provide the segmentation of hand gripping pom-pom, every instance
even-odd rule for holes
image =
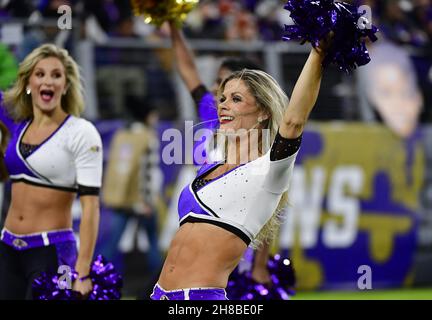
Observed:
[[[90,279],[92,280],[93,288],[86,300],[117,300],[121,298],[121,290],[123,283],[121,275],[116,272],[112,263],[108,262],[100,254],[92,263],[90,271]],[[36,300],[82,300],[83,298],[80,293],[61,285],[59,275],[57,274],[43,273],[34,280],[32,285],[33,293],[33,298]],[[73,271],[69,276],[72,282],[77,280],[78,277],[77,273]]]
[[[327,51],[323,63],[324,68],[331,63],[336,65],[339,69],[349,73],[357,67],[367,64],[370,60],[369,54],[364,40],[367,36],[372,42],[377,40],[375,33],[379,30],[366,19],[364,11],[353,5],[342,2],[335,2],[332,0],[319,0],[315,1],[307,0],[288,0],[284,8],[290,12],[290,16],[294,22],[294,25],[285,25],[285,34],[282,40],[294,40],[301,41],[301,45],[309,41],[313,47],[317,47],[322,39],[323,39],[332,31],[334,34],[330,48]]]

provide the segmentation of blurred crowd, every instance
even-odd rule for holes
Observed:
[[[259,40],[272,41],[279,40],[283,34],[283,24],[289,22],[289,14],[282,6],[287,1],[277,0],[201,0],[196,9],[189,14],[185,27],[185,34],[191,38],[198,38],[226,40]],[[134,19],[129,0],[94,0],[90,1],[76,0],[3,0],[0,4],[0,17],[12,17],[25,18],[37,15],[44,17],[58,17],[57,9],[60,5],[65,4],[73,7],[74,17],[78,16],[81,21],[85,21],[90,17],[95,18],[101,31],[108,36],[120,36],[145,35],[152,34],[164,37],[164,32],[151,27],[146,28],[140,23],[139,18]],[[427,47],[431,45],[432,33],[432,0],[346,0],[359,5],[364,4],[372,8],[372,22],[379,27],[383,35],[396,43],[413,45],[419,47]]]
[[[87,40],[103,45],[113,38],[143,39],[150,40],[169,40],[169,29],[164,25],[160,28],[145,23],[141,17],[135,17],[129,0],[0,0],[0,20],[7,21],[10,17],[28,21],[22,41],[13,49],[18,61],[38,45],[44,42],[52,42],[70,49],[77,43],[76,39]],[[409,80],[410,86],[419,86],[423,97],[418,99],[417,108],[421,122],[430,122],[432,118],[432,111],[430,107],[432,99],[432,61],[430,52],[432,48],[432,0],[345,0],[358,5],[365,5],[366,14],[379,29],[377,44],[390,43],[396,47],[386,47],[391,58],[391,51],[405,51],[408,61],[403,75],[414,73],[414,80]],[[222,41],[280,41],[284,33],[283,26],[291,22],[288,11],[284,9],[285,0],[200,0],[196,8],[190,12],[183,26],[183,30],[187,39],[212,39]],[[99,112],[103,118],[116,117],[123,108],[119,97],[115,98],[108,94],[100,94],[105,88],[107,92],[119,91],[122,86],[111,81],[106,84],[106,79],[114,79],[109,74],[122,74],[137,86],[150,88],[138,90],[141,96],[150,93],[156,93],[158,103],[166,98],[166,89],[159,93],[159,88],[170,88],[167,77],[172,70],[172,60],[170,55],[159,50],[147,53],[147,65],[143,65],[142,53],[134,52],[131,47],[120,54],[116,49],[105,50],[98,47],[95,58],[99,100],[110,105],[114,101],[118,101],[117,105]],[[376,109],[375,97],[359,97],[360,102],[343,100],[350,96],[340,93],[338,86],[342,80],[337,70],[331,77],[335,88],[325,89],[321,100],[325,105],[318,108],[322,114],[314,113],[310,116],[320,120],[334,119],[359,120],[381,120],[383,116],[369,110]],[[60,35],[57,26],[37,28],[37,22],[59,17],[57,10],[62,5],[71,6],[74,20],[74,37],[65,38]],[[16,68],[11,61],[6,48],[0,48],[0,53],[4,58],[1,67],[4,75],[0,81],[0,86],[4,88],[10,81],[7,74],[13,74]],[[295,77],[294,66],[289,65],[295,58],[291,55],[289,61],[284,61],[283,71],[287,84],[284,89],[290,91],[290,77]],[[174,109],[168,106],[162,114],[163,118],[175,119]],[[346,105],[354,106],[354,115],[346,115],[348,109]],[[372,59],[374,55],[374,45],[369,47]],[[155,65],[160,65],[162,71],[153,70]],[[152,78],[147,84],[140,79]],[[141,71],[136,68],[138,64],[142,67]],[[117,65],[122,65],[120,73]],[[111,113],[105,110],[118,110]],[[166,105],[173,105],[171,100]],[[285,69],[289,69],[288,75]]]

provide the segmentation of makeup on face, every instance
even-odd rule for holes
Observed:
[[[255,97],[250,93],[248,88],[244,82],[240,79],[232,79],[226,83],[224,90],[219,99],[218,113],[221,126],[219,127],[222,129],[250,129],[256,125],[259,113],[259,109],[256,103]]]
[[[28,89],[31,91],[33,104],[34,106],[46,111],[52,110],[61,105],[61,99],[66,90],[66,77],[63,64],[60,60],[54,57],[50,57],[41,60],[36,64],[29,79]]]

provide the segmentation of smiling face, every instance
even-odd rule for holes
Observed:
[[[37,108],[43,112],[53,112],[56,108],[61,107],[61,98],[66,92],[66,76],[63,64],[58,58],[52,57],[48,57],[40,60],[35,66],[30,76],[27,88],[31,90],[31,93],[33,108]]]
[[[258,123],[258,118],[263,115],[263,111],[258,106],[255,97],[250,92],[244,81],[237,79],[232,79],[227,82],[219,99],[218,112],[220,126],[220,130],[230,130],[249,129],[256,128]]]

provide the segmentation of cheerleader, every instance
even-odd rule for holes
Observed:
[[[245,69],[230,75],[222,83],[219,89],[217,113],[220,125],[219,132],[231,134],[241,131],[246,139],[234,139],[235,143],[228,144],[225,150],[225,159],[219,162],[203,164],[196,177],[182,192],[178,204],[180,226],[172,241],[160,276],[151,296],[152,299],[187,300],[226,300],[226,288],[229,275],[237,265],[251,242],[257,245],[271,239],[279,223],[279,214],[287,201],[287,192],[295,160],[300,146],[303,129],[317,98],[322,76],[322,62],[326,51],[318,47],[312,50],[294,89],[289,103],[286,95],[274,79],[263,71]],[[256,157],[242,164],[242,150],[248,152],[253,148],[263,151]],[[263,140],[265,130],[269,131],[272,145],[268,151],[261,150],[265,144]],[[251,145],[250,133],[253,128],[259,131],[258,145]]]
[[[17,81],[13,87],[4,94],[3,104],[7,110],[2,107],[2,120],[7,126],[11,134],[11,139],[6,150],[4,159],[11,182],[11,202],[0,237],[0,299],[32,299],[32,281],[43,272],[57,272],[59,266],[65,265],[78,273],[78,280],[73,283],[73,289],[85,296],[92,290],[92,282],[89,277],[90,268],[98,232],[99,216],[99,189],[101,185],[102,167],[102,145],[100,135],[91,123],[79,117],[84,108],[84,104],[78,66],[66,50],[47,44],[39,47],[29,54],[20,65]],[[80,244],[78,252],[72,228],[71,208],[77,193],[80,198],[82,213],[79,236]]]
[[[219,68],[214,82],[210,91],[203,83],[195,63],[194,55],[187,45],[186,41],[182,32],[175,26],[175,22],[169,20],[169,25],[172,43],[177,69],[182,79],[190,93],[195,103],[199,119],[205,128],[216,129],[218,122],[216,96],[219,87],[223,80],[235,71],[240,71],[244,69],[249,69],[262,70],[259,66],[252,61],[243,57],[239,58],[230,57],[223,60]],[[263,243],[253,254],[254,257],[250,274],[253,281],[267,285],[271,285],[271,276],[267,267],[270,250],[270,243]],[[183,170],[195,170],[195,168],[187,168]],[[294,272],[290,263],[290,271]]]

